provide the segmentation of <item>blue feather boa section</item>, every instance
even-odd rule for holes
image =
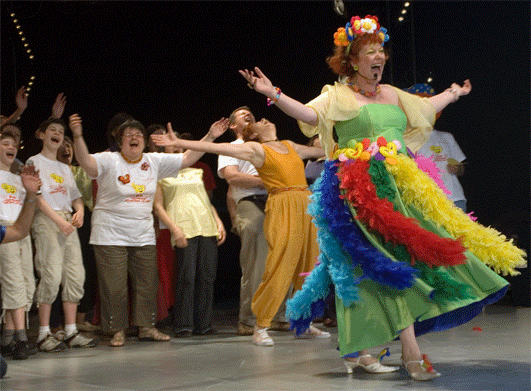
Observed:
[[[329,292],[329,284],[333,283],[336,288],[336,295],[348,306],[359,300],[357,285],[366,277],[376,282],[397,289],[404,289],[412,286],[418,271],[403,262],[396,262],[385,256],[370,243],[354,221],[348,207],[340,196],[340,182],[337,176],[338,166],[337,161],[327,161],[321,176],[313,185],[312,203],[308,209],[318,230],[318,242],[320,249],[319,264],[306,279],[302,287],[287,304],[286,316],[291,320],[291,327],[298,334],[304,332],[309,326],[312,319],[322,316],[324,302]]]

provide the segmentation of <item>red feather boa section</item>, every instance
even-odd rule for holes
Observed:
[[[341,188],[347,191],[344,197],[356,208],[357,218],[373,230],[381,234],[386,241],[404,245],[411,256],[413,265],[416,260],[426,264],[431,267],[446,266],[452,266],[465,263],[466,258],[464,254],[465,248],[458,240],[443,238],[419,226],[415,219],[409,218],[394,210],[392,203],[386,199],[377,198],[376,188],[372,181],[368,169],[371,162],[359,160],[351,160],[341,164],[338,176],[341,182]]]

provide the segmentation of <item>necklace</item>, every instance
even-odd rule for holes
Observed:
[[[139,159],[135,160],[131,160],[125,157],[123,153],[120,150],[120,153],[122,157],[127,163],[131,164],[135,164],[141,161],[143,157],[143,154],[141,155]]]
[[[259,142],[263,144],[264,143],[275,142],[280,140],[277,138],[275,139],[273,139]]]
[[[376,86],[375,91],[371,92],[367,92],[361,89],[355,84],[351,82],[348,82],[348,84],[354,91],[363,95],[367,97],[374,97],[378,94],[381,93],[381,89],[379,83],[376,84]]]

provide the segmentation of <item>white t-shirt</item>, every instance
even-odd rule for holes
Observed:
[[[182,164],[182,154],[150,153],[144,153],[140,162],[131,165],[124,160],[119,152],[103,152],[91,155],[96,159],[98,168],[96,203],[92,215],[92,225],[90,243],[97,245],[135,246],[155,245],[156,241],[152,211],[157,182],[163,178],[177,176]]]
[[[466,157],[458,145],[451,133],[434,130],[433,131],[430,138],[426,144],[421,147],[417,153],[428,158],[433,156],[433,160],[437,167],[441,170],[440,174],[443,182],[448,189],[452,194],[447,197],[455,202],[455,201],[466,200],[462,187],[456,175],[447,172],[448,159],[452,158],[459,162],[465,161]]]
[[[18,217],[22,208],[26,194],[26,191],[22,183],[21,177],[8,171],[0,170],[0,220],[1,220],[7,223],[13,223]]]
[[[42,184],[41,189],[43,198],[53,210],[73,213],[72,202],[82,196],[78,189],[72,172],[69,166],[56,160],[51,160],[40,154],[38,154],[28,159],[26,164],[32,164],[39,170],[39,174]]]
[[[224,178],[221,172],[221,169],[227,166],[233,165],[238,167],[238,171],[245,174],[254,175],[258,175],[256,168],[248,161],[242,160],[232,157],[220,155],[218,158],[218,168],[217,172],[219,177]],[[234,199],[236,203],[241,199],[248,196],[255,195],[263,194],[263,195],[267,194],[267,190],[259,187],[247,188],[232,186],[232,194]],[[241,144],[245,142],[239,139],[232,142],[232,144]]]

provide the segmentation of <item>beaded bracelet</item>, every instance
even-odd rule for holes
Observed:
[[[276,94],[275,98],[267,98],[267,106],[269,106],[273,104],[278,101],[278,100],[280,96],[281,92],[280,88],[276,87],[275,86]]]

